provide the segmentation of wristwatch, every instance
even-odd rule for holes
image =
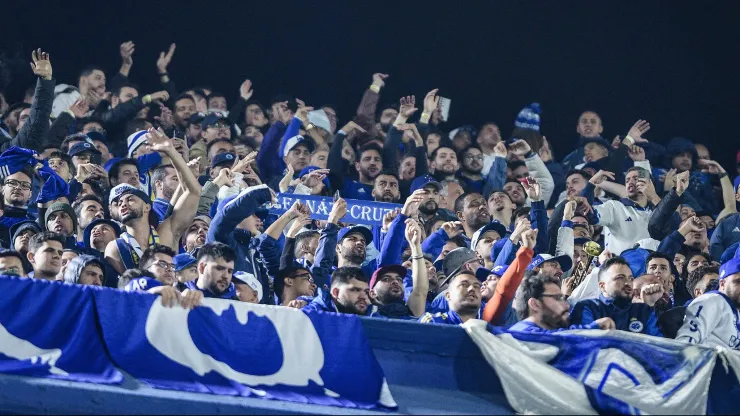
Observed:
[[[313,123],[309,123],[306,127],[306,129],[307,131],[312,129],[316,127]]]

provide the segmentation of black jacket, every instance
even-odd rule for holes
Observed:
[[[42,142],[49,128],[49,119],[51,114],[54,95],[55,80],[46,80],[38,78],[36,85],[33,101],[29,118],[14,138],[10,140],[0,135],[0,152],[4,151],[13,146],[22,147],[42,152]]]

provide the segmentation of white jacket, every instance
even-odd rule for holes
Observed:
[[[740,326],[738,310],[723,294],[716,292],[709,292],[698,297],[691,302],[686,311],[683,324],[677,335],[676,340],[685,342],[713,347],[719,346],[736,350],[740,350]]]
[[[648,224],[653,211],[651,207],[641,208],[629,199],[625,198],[619,201],[613,200],[608,201],[603,204],[594,206],[598,219],[597,224],[605,227],[604,233],[605,237],[605,249],[609,249],[612,254],[616,255],[620,255],[622,251],[633,247],[636,242],[643,239],[650,238],[648,230]]]

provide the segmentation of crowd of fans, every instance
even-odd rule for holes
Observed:
[[[512,330],[548,332],[571,328],[613,329],[673,338],[693,343],[740,348],[740,279],[738,186],[702,145],[677,136],[663,145],[645,137],[651,126],[642,119],[611,141],[602,137],[604,122],[597,112],[586,110],[575,120],[574,149],[562,158],[540,131],[540,106],[533,102],[518,113],[509,139],[502,138],[498,121],[448,128],[436,89],[423,97],[381,98],[388,74],[374,73],[353,117],[342,120],[331,106],[313,107],[294,97],[256,97],[249,79],[240,85],[236,102],[205,85],[178,92],[167,68],[175,53],[175,44],[156,61],[161,91],[142,91],[129,78],[135,45],[128,41],[120,47],[122,66],[112,77],[94,65],[82,70],[74,86],[55,82],[49,53],[33,51],[31,67],[38,80],[24,102],[8,104],[0,95],[0,173],[3,195],[0,222],[0,274],[160,294],[165,305],[195,307],[206,297],[425,323],[458,324],[475,317]],[[313,220],[308,205],[297,202],[280,216],[266,209],[281,194],[314,195],[334,198],[327,220]],[[393,203],[399,205],[374,226],[345,223],[349,199],[356,204]],[[593,241],[604,249],[596,256]]]

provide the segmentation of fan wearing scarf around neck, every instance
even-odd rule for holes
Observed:
[[[120,275],[126,270],[137,267],[139,260],[145,249],[156,244],[166,245],[177,251],[179,250],[179,238],[191,223],[196,214],[201,188],[196,178],[181,155],[176,151],[170,138],[160,129],[150,129],[145,137],[151,149],[170,159],[178,177],[179,183],[183,190],[181,197],[177,200],[171,216],[158,223],[156,215],[152,209],[151,199],[146,193],[128,184],[119,184],[110,191],[109,202],[113,209],[117,208],[123,227],[120,238],[110,242],[105,249],[105,258]]]

